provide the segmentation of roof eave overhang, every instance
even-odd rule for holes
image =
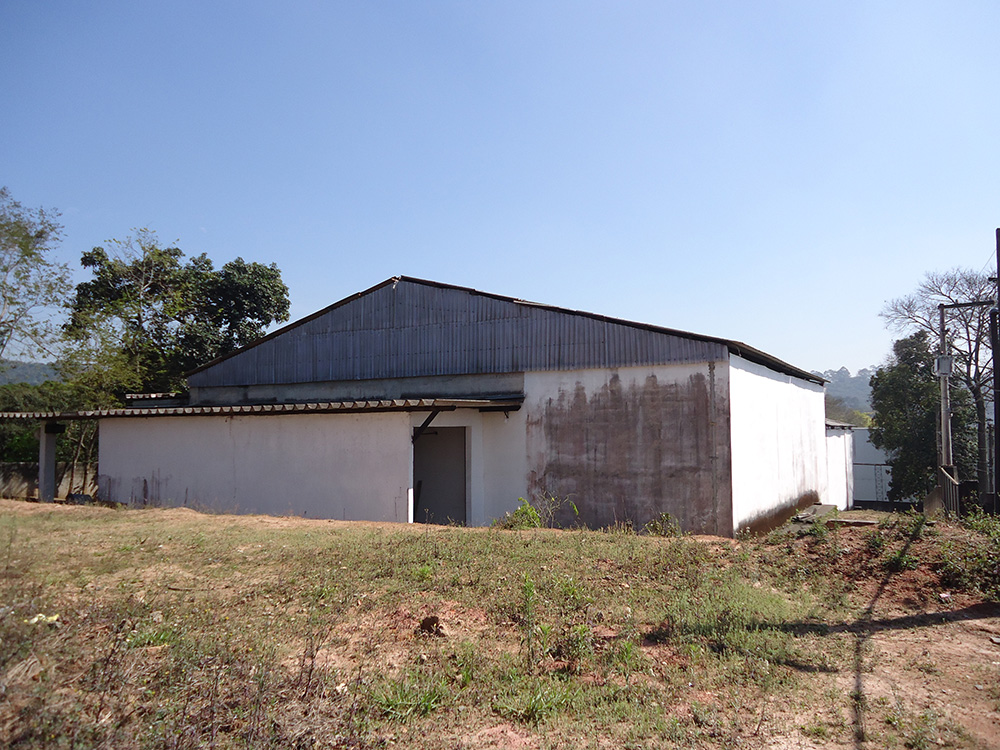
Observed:
[[[68,412],[0,412],[0,421],[60,421],[163,417],[228,416],[269,416],[303,414],[325,414],[448,411],[460,409],[473,409],[483,412],[507,412],[520,410],[524,399],[523,395],[480,399],[459,399],[437,398],[376,400],[213,406],[157,407],[137,407]]]

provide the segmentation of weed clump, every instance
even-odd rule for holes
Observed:
[[[653,536],[668,537],[679,537],[682,533],[680,523],[670,514],[662,511],[657,517],[651,520],[644,525],[643,530],[645,534]]]
[[[976,591],[995,601],[1000,601],[1000,517],[988,515],[977,508],[961,521],[962,526],[971,533],[970,537],[946,540],[941,546],[941,577],[944,584],[957,588]]]
[[[523,498],[518,498],[519,505],[514,511],[506,513],[503,517],[494,520],[492,526],[496,528],[507,530],[520,530],[538,528],[553,528],[558,526],[560,519],[570,512],[575,519],[579,514],[576,504],[569,499],[546,494],[534,498],[530,501]]]

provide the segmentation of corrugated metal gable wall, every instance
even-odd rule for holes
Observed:
[[[401,280],[378,288],[188,377],[193,387],[270,384],[571,369],[724,360],[729,353],[723,344],[664,333],[455,289]]]

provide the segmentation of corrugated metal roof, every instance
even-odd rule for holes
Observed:
[[[58,421],[118,418],[210,416],[272,415],[313,413],[338,413],[416,411],[450,411],[463,408],[497,411],[517,411],[523,401],[523,396],[507,396],[487,399],[407,399],[271,404],[232,406],[198,406],[176,407],[124,408],[69,412],[0,412],[0,420],[21,421]]]
[[[830,419],[826,419],[825,422],[826,428],[831,429],[853,430],[858,429],[858,426],[852,424]]]
[[[248,346],[187,373],[190,387],[253,385],[575,369],[725,360],[729,352],[783,373],[815,382],[824,380],[739,342],[524,301],[457,286],[397,276],[278,330]]]

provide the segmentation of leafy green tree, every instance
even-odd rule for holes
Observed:
[[[41,209],[27,209],[11,197],[7,187],[0,187],[0,355],[49,353],[48,345],[56,338],[51,315],[60,308],[71,286],[68,266],[51,260],[52,250],[61,237],[62,228],[56,220],[57,213]]]
[[[15,383],[0,385],[0,411],[22,412],[43,411],[59,411],[73,407],[74,399],[71,387],[51,380],[38,385],[23,383]],[[14,461],[33,462],[38,460],[38,442],[35,434],[39,424],[34,422],[2,422],[0,426],[0,455],[3,461]]]
[[[961,475],[977,478],[981,497],[989,493],[989,458],[987,406],[992,400],[993,356],[989,333],[989,310],[996,297],[996,287],[987,274],[959,268],[947,271],[928,273],[913,294],[890,301],[881,314],[891,328],[900,332],[925,331],[934,342],[940,335],[939,305],[975,302],[984,302],[988,304],[946,310],[945,321],[949,351],[955,358],[955,372],[951,383],[961,383],[972,399],[976,414],[977,458],[975,472]]]
[[[936,485],[937,447],[937,427],[940,398],[939,382],[934,373],[934,357],[927,333],[922,331],[894,342],[892,354],[887,364],[877,368],[871,379],[873,415],[870,430],[871,443],[886,452],[893,472],[888,497],[893,501],[923,497]],[[960,383],[952,389],[952,425],[954,458],[962,477],[974,472],[976,456],[975,414],[970,394]]]
[[[825,411],[827,419],[833,420],[860,427],[868,427],[870,422],[870,415],[847,405],[843,399],[837,397],[827,393],[825,396]]]
[[[182,389],[184,372],[261,337],[271,323],[288,320],[288,291],[275,264],[247,263],[240,257],[217,270],[204,253],[186,260],[178,247],[162,247],[154,233],[144,229],[121,241],[112,241],[111,252],[99,247],[83,254],[82,264],[94,277],[78,285],[70,306],[70,319],[64,328],[70,344],[66,357],[66,371],[89,388],[95,401],[117,400],[128,391],[164,392]]]
[[[56,456],[59,482],[68,474],[70,491],[88,492],[91,488],[88,482],[93,480],[92,469],[96,459],[96,422],[75,420],[66,423],[66,432],[56,444]],[[14,383],[0,385],[0,411],[15,411],[28,412],[43,411],[60,412],[77,410],[82,398],[74,385],[56,381],[47,381],[40,384]],[[0,422],[0,461],[36,463],[38,459],[38,423],[31,421],[21,422]]]

